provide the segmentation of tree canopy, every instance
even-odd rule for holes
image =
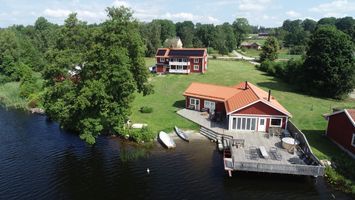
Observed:
[[[349,93],[354,88],[355,66],[353,53],[354,51],[354,47],[349,36],[332,26],[321,26],[313,34],[309,43],[309,47],[304,64],[304,70],[305,82],[312,93],[328,97],[336,98],[340,98]]]
[[[267,38],[263,46],[262,47],[262,51],[260,55],[260,61],[262,62],[266,60],[272,61],[276,59],[277,59],[277,52],[279,49],[279,44],[276,38],[272,36]]]
[[[133,99],[135,91],[143,93],[145,95],[152,92],[152,88],[147,79],[148,73],[145,67],[144,58],[144,46],[138,30],[138,22],[132,18],[132,13],[128,8],[121,7],[119,8],[107,8],[108,18],[101,26],[94,31],[89,33],[87,29],[86,23],[82,22],[77,19],[75,14],[70,15],[65,24],[61,30],[61,36],[57,44],[56,49],[52,56],[53,64],[46,69],[45,76],[47,83],[47,87],[44,104],[48,116],[55,120],[59,121],[62,126],[67,129],[79,132],[82,139],[91,144],[95,143],[95,138],[103,132],[109,133],[124,134],[124,125],[130,114],[130,106]],[[74,76],[68,72],[69,70],[75,72]]]

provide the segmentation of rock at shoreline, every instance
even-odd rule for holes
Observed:
[[[46,113],[45,112],[44,109],[38,108],[31,108],[30,111],[31,113],[40,114],[42,115]]]

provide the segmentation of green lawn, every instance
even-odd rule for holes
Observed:
[[[176,75],[173,74],[160,76],[152,75],[150,79],[155,89],[155,93],[144,97],[138,93],[133,104],[131,119],[134,123],[147,123],[150,128],[157,133],[160,130],[172,131],[174,124],[185,129],[198,129],[197,125],[177,115],[176,111],[184,107],[185,103],[182,94],[191,82],[203,82],[230,86],[246,80],[255,84],[265,90],[271,89],[273,95],[293,115],[292,121],[306,134],[313,151],[318,158],[332,160],[342,158],[349,165],[344,165],[345,172],[336,172],[344,175],[342,177],[349,178],[350,174],[354,174],[352,171],[353,161],[323,135],[327,123],[322,114],[331,112],[333,107],[355,107],[355,101],[350,99],[341,101],[329,99],[324,99],[301,94],[293,90],[292,86],[276,78],[269,76],[262,72],[255,69],[255,67],[247,62],[237,61],[209,60],[208,72],[204,74]],[[143,106],[150,106],[154,108],[154,112],[147,114],[139,113],[139,108]],[[146,59],[147,66],[151,66],[155,61],[151,58]],[[355,183],[347,179],[352,188],[353,194],[355,194]]]
[[[301,58],[301,55],[292,55],[288,54],[289,50],[288,48],[282,48],[284,49],[280,49],[278,53],[278,59],[286,59],[288,60],[294,58],[292,59],[297,59]]]
[[[154,86],[155,93],[144,97],[138,94],[133,104],[133,109],[132,120],[135,122],[141,122],[148,123],[154,131],[163,130],[171,130],[175,124],[184,128],[196,128],[196,126],[179,116],[175,113],[178,109],[184,106],[184,100],[182,93],[192,81],[211,83],[230,86],[246,80],[249,81],[266,90],[271,89],[273,94],[293,115],[292,121],[303,130],[317,131],[324,130],[326,126],[326,122],[321,115],[325,113],[329,113],[333,107],[355,107],[355,102],[349,100],[339,101],[328,99],[323,99],[306,95],[300,94],[294,91],[291,86],[277,79],[255,69],[255,67],[247,62],[235,61],[209,60],[208,70],[206,74],[201,74],[179,75],[172,74],[160,76],[152,75],[151,81]],[[143,114],[139,112],[139,108],[148,105],[154,108],[153,113],[147,114]],[[154,64],[154,59],[147,58],[147,66]]]

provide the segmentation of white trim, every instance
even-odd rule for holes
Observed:
[[[200,63],[199,62],[199,58],[194,58],[194,63]],[[196,61],[197,59],[197,62]]]
[[[208,100],[204,100],[204,108],[208,108],[210,110],[214,112],[216,108],[216,102]],[[212,105],[214,106],[209,106],[207,105],[206,107],[206,103],[210,104],[208,105]]]
[[[354,132],[352,138],[351,142],[351,146],[355,147],[355,134]]]
[[[345,112],[347,116],[350,120],[351,121],[353,126],[355,127],[355,122],[348,112],[347,109],[342,109],[344,110],[337,111],[330,114],[324,116],[329,120],[328,121],[330,120],[328,118],[331,116],[342,113],[343,112]]]
[[[282,127],[283,124],[282,119],[283,118],[272,117],[271,119],[270,117],[269,126],[270,127]],[[280,125],[279,126],[277,125],[272,125],[271,123],[272,119],[280,119],[281,121]]]
[[[160,57],[160,62],[165,62],[165,58],[164,57]]]
[[[258,117],[257,124],[257,131],[263,132],[267,132],[266,131],[267,118],[265,117]],[[263,130],[259,130],[260,124],[260,120],[263,119],[264,121],[264,126],[263,124],[264,128]]]
[[[200,66],[198,65],[194,65],[194,71],[199,70],[200,70]],[[196,68],[197,66],[197,70]]]
[[[195,110],[200,110],[201,106],[200,103],[201,103],[200,99],[196,98],[189,97],[189,105],[194,105],[195,106]],[[194,102],[198,101],[198,109],[196,109],[196,103],[194,104],[191,103],[191,99],[192,100],[196,101]]]
[[[240,131],[249,132],[253,132],[257,131],[258,119],[258,117],[245,117],[247,116],[241,117],[243,116],[239,117],[237,117],[233,116],[229,118],[229,130],[234,131]],[[242,120],[243,118],[246,119],[245,122],[245,128],[246,128],[247,124],[247,119],[251,119],[250,122],[250,128],[252,128],[252,119],[255,119],[254,129],[248,129],[242,129]],[[236,127],[234,130],[233,127],[233,119],[237,120],[236,121]],[[240,120],[241,124],[240,125],[240,129],[237,128],[238,126],[238,118],[242,119]]]
[[[267,100],[263,101],[263,99],[259,99],[259,100],[253,102],[237,109],[226,114],[229,115],[233,113],[243,109],[259,102],[261,102],[273,108],[286,115],[287,116],[291,117],[291,114],[290,113],[286,113],[277,108],[272,105],[269,105],[271,104],[264,102]]]
[[[281,117],[279,118],[284,117],[288,117],[285,115],[268,115],[254,114],[231,114],[231,116],[249,116],[264,117]]]

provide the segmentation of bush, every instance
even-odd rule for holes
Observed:
[[[303,55],[305,53],[306,49],[306,47],[302,45],[297,45],[299,46],[294,46],[290,48],[289,53],[291,55]]]
[[[143,142],[147,142],[152,141],[152,140],[155,136],[154,132],[149,129],[151,128],[145,127],[141,128],[143,129],[128,129],[128,131],[126,133],[132,140],[139,143]]]
[[[152,107],[144,106],[140,108],[140,112],[143,113],[152,113],[153,112],[153,108]]]

